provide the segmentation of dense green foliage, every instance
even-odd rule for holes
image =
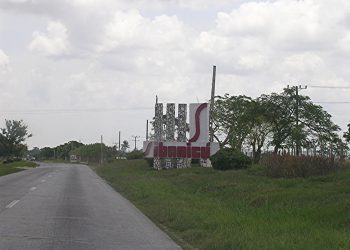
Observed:
[[[347,142],[349,143],[350,141],[350,122],[347,126],[348,128],[346,132],[344,132],[343,137],[346,141]]]
[[[54,148],[54,151],[56,159],[59,159],[68,160],[70,156],[70,152],[74,150],[75,150],[81,146],[85,145],[81,143],[76,141],[70,141],[66,143],[65,143]],[[52,151],[51,152],[52,154]]]
[[[144,155],[143,151],[141,150],[134,150],[126,154],[127,159],[130,160],[139,159],[143,159]]]
[[[144,160],[120,161],[96,168],[96,172],[105,179],[118,191],[130,200],[150,218],[169,233],[174,239],[186,249],[326,249],[350,249],[350,215],[349,211],[350,203],[350,169],[346,168],[328,175],[316,177],[288,179],[276,178],[270,178],[260,175],[261,169],[253,167],[246,170],[224,171],[217,171],[212,169],[195,167],[188,169],[173,169],[165,171],[155,171],[149,168]]]
[[[230,148],[224,148],[222,149],[221,149],[214,155],[210,158],[212,165],[214,169],[223,170],[236,169],[240,169],[247,168],[251,163],[251,159],[247,156],[241,152],[237,150],[233,150]]]
[[[80,142],[74,141],[71,141],[55,147],[45,147],[40,149],[38,148],[34,148],[28,152],[29,155],[34,157],[39,160],[60,161],[69,161],[72,154],[78,157],[78,161],[87,162],[101,162],[101,143],[87,144],[86,145]],[[102,155],[103,161],[109,161],[117,157],[125,157],[127,153],[122,150],[126,150],[128,146],[127,141],[124,141],[121,147],[121,151],[117,151],[116,146],[111,147],[104,144],[102,144]]]
[[[63,160],[68,161],[70,157],[70,153],[71,151],[84,145],[84,144],[81,143],[76,141],[70,141],[68,142],[63,144],[52,148],[48,147],[45,147],[40,149],[36,147],[35,146],[32,150],[28,151],[28,155],[40,160]]]
[[[27,125],[21,120],[20,121],[12,120],[5,120],[5,128],[0,128],[0,157],[8,158],[15,157],[21,157],[25,151],[26,151],[27,147],[24,143],[26,139],[33,135],[29,134]]]
[[[37,158],[44,159],[51,159],[55,158],[55,150],[56,150],[55,148],[45,147],[41,149],[36,153],[33,155],[36,156]],[[65,156],[63,153],[61,156],[65,157]]]
[[[262,95],[255,99],[245,96],[231,96],[227,94],[223,96],[216,96],[213,118],[214,128],[214,137],[221,147],[228,146],[239,151],[243,148],[249,147],[253,154],[253,159],[255,163],[259,162],[263,146],[267,148],[271,147],[275,153],[286,149],[299,152],[303,149],[310,150],[322,154],[340,154],[341,148],[344,149],[344,145],[337,133],[340,128],[331,121],[331,115],[325,111],[322,107],[313,103],[308,96],[300,95],[296,95],[296,88],[287,88],[281,93],[273,93],[269,95]]]
[[[109,147],[104,144],[102,144],[102,156],[101,155],[101,143],[93,143],[95,144],[90,144],[81,146],[74,149],[69,152],[69,154],[74,155],[78,155],[82,162],[100,162],[102,157],[104,162],[110,160],[115,157],[116,153],[115,149],[113,147]]]

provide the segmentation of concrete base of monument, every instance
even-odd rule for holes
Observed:
[[[205,167],[212,168],[212,165],[210,159],[200,159],[200,166]]]

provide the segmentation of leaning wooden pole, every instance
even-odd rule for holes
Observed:
[[[213,69],[212,82],[211,97],[209,119],[210,129],[209,127],[210,135],[210,142],[213,142],[214,140],[213,122],[213,117],[214,105],[215,91],[216,73],[216,67],[214,64]]]

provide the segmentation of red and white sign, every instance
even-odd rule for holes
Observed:
[[[190,124],[189,128],[190,128],[189,134],[190,132],[190,137],[189,142],[193,143],[194,142],[200,142],[205,143],[209,142],[209,107],[208,103],[200,103],[202,104],[194,103],[196,104],[191,104],[189,105],[190,111]]]
[[[161,142],[145,141],[143,145],[145,157],[150,158],[156,157],[163,158],[183,158],[204,159],[208,159],[212,155],[216,153],[219,149],[219,145],[216,143],[196,143],[174,142]]]
[[[194,104],[190,104],[190,138],[188,142],[178,142],[162,141],[164,142],[145,141],[143,144],[143,150],[146,158],[151,158],[155,157],[164,158],[183,158],[204,159],[208,159],[212,155],[216,153],[219,149],[219,145],[216,143],[209,143],[209,107],[208,103],[196,103]]]

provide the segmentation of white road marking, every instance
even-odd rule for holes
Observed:
[[[37,187],[31,187],[30,190],[33,191],[37,189]]]
[[[21,200],[15,200],[13,201],[6,206],[6,208],[11,208],[19,202]]]
[[[43,183],[47,181],[44,179],[40,181]]]

